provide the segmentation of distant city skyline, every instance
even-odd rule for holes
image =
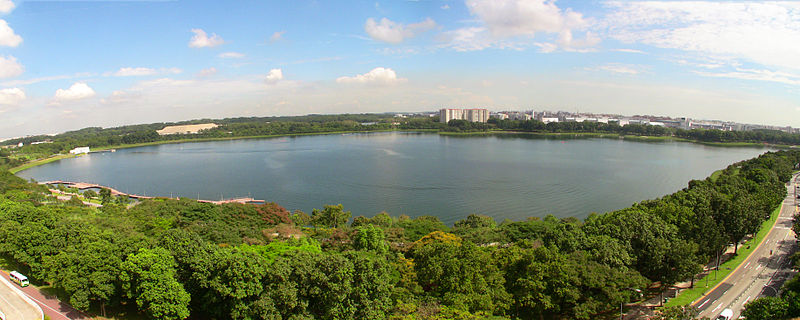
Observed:
[[[336,1],[251,2],[179,1],[0,1],[0,138],[56,133],[93,126],[105,127],[206,118],[346,113],[419,112],[450,108],[486,108],[492,111],[544,109],[628,115],[644,114],[720,120],[800,128],[800,2],[552,1],[547,0],[386,1],[364,2]]]

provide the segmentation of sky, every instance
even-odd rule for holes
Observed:
[[[800,2],[757,2],[484,0],[352,1],[68,1],[0,0],[0,138],[56,133],[83,128],[210,118],[344,113],[433,111],[443,107],[481,107],[493,110],[540,110],[669,116],[800,127]]]

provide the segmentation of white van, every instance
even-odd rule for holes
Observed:
[[[716,320],[729,320],[731,319],[733,315],[733,311],[730,309],[724,309]]]

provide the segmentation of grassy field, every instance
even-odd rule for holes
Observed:
[[[12,174],[16,174],[17,172],[25,170],[33,167],[63,159],[75,157],[77,156],[73,154],[69,154],[61,155],[56,155],[51,157],[30,162],[24,164],[20,166],[9,169]]]
[[[759,246],[776,222],[782,206],[774,210],[770,219],[764,222],[755,237],[751,239],[744,244],[739,246],[737,255],[731,259],[720,265],[719,270],[714,278],[713,271],[708,276],[708,282],[706,279],[696,280],[694,288],[685,290],[680,293],[677,298],[671,299],[664,306],[681,306],[690,304],[701,297],[721,282],[731,273]]]

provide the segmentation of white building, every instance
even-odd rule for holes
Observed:
[[[541,121],[546,124],[546,123],[555,122],[559,122],[559,118],[555,117],[542,117],[542,119]]]
[[[69,151],[71,155],[72,154],[78,154],[87,153],[87,155],[90,151],[90,147],[77,147]]]
[[[489,111],[486,109],[440,109],[440,123],[447,123],[451,120],[456,119],[460,120],[464,120],[472,122],[481,122],[486,123],[489,118]]]

